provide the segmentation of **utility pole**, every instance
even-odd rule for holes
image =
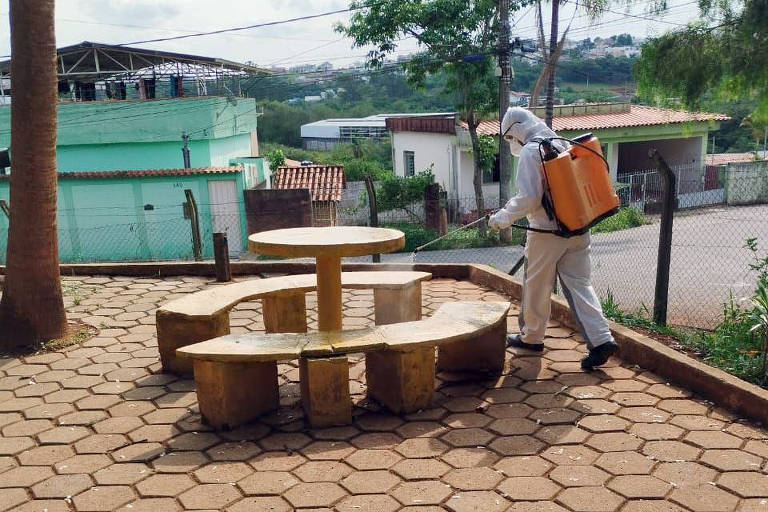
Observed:
[[[184,168],[188,170],[191,166],[190,161],[190,154],[188,145],[189,139],[189,134],[188,136],[184,130],[181,137],[183,142],[183,147],[182,149]]]
[[[510,47],[509,0],[498,0],[498,4],[500,24],[500,33],[498,45],[498,65],[500,69],[499,86],[499,193],[499,207],[503,207],[509,201],[511,184],[511,156],[508,144],[501,132],[501,122],[509,106],[509,93],[511,80]],[[500,233],[502,241],[507,242],[511,239],[511,228],[507,228]]]

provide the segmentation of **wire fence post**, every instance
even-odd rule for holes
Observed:
[[[371,227],[378,227],[378,213],[375,189],[371,175],[365,174],[365,182],[369,206],[369,210],[370,214],[369,223]],[[372,263],[381,263],[381,254],[372,254]]]
[[[184,190],[187,201],[186,206],[188,210],[185,215],[190,219],[192,234],[192,242],[194,259],[197,261],[202,261],[202,247],[200,231],[199,216],[197,205],[191,189],[186,189]]]
[[[662,194],[663,200],[659,236],[657,268],[654,299],[653,316],[654,322],[660,325],[666,325],[668,300],[673,222],[676,194],[676,176],[656,149],[650,149],[649,156],[656,165],[662,181]]]
[[[228,282],[232,280],[228,245],[227,234],[222,232],[213,233],[213,239],[215,266],[216,280],[219,282]]]

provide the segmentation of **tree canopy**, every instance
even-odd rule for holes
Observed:
[[[768,16],[768,0],[746,0],[739,2],[728,0],[701,0],[700,5],[702,19],[694,24],[665,34],[646,43],[643,48],[641,57],[634,68],[638,81],[638,92],[647,99],[662,103],[678,99],[688,107],[698,108],[708,92],[724,99],[751,98],[756,99],[756,107],[752,115],[753,119],[762,122],[768,121]]]
[[[405,38],[415,38],[423,51],[403,61],[403,66],[411,83],[422,86],[429,75],[444,71],[448,77],[446,88],[455,94],[456,108],[467,114],[493,110],[498,86],[490,72],[498,36],[497,0],[477,0],[469,2],[462,0],[434,0],[428,3],[417,0],[404,0],[397,2],[368,3],[364,0],[353,0],[349,7],[356,10],[348,25],[337,25],[337,30],[351,38],[358,47],[374,46],[367,56],[367,64],[374,68],[381,67],[397,48],[399,41]],[[512,11],[518,7],[517,2],[510,2]]]

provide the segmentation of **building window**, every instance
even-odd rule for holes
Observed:
[[[415,153],[412,151],[404,151],[404,176],[415,176]]]

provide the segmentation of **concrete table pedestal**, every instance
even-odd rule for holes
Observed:
[[[293,258],[312,257],[316,259],[318,310],[318,325],[320,331],[338,331],[342,329],[341,257],[361,256],[395,251],[405,246],[404,233],[393,229],[358,227],[327,227],[322,228],[298,228],[275,230],[254,234],[249,237],[249,250],[259,254]],[[349,365],[346,357],[301,358],[300,363],[300,373],[302,402],[310,424],[315,428],[351,423],[351,406],[349,392]],[[385,308],[384,317],[396,317],[397,313],[390,313],[390,308]],[[391,298],[384,293],[385,300]]]

